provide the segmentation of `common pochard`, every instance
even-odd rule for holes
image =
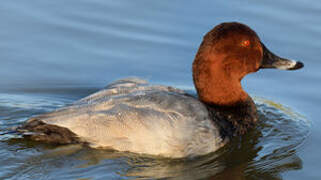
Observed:
[[[108,148],[120,151],[157,155],[175,158],[203,155],[215,151],[226,144],[231,138],[242,135],[255,126],[258,119],[255,104],[249,95],[242,89],[241,81],[244,76],[264,68],[276,68],[286,70],[295,70],[303,67],[303,63],[278,57],[268,50],[253,30],[244,24],[233,22],[219,24],[205,35],[193,63],[193,78],[198,97],[194,97],[181,90],[169,86],[151,85],[144,80],[133,78],[124,79],[113,82],[103,89],[68,106],[49,113],[30,118],[23,126],[17,130],[33,140],[59,144],[78,143],[84,143],[96,148]]]

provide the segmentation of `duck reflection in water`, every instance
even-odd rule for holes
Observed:
[[[132,153],[85,148],[75,145],[58,147],[45,153],[43,158],[47,162],[50,158],[54,160],[62,156],[66,158],[65,161],[74,161],[76,158],[79,162],[78,168],[88,168],[88,171],[100,167],[104,169],[112,164],[120,176],[125,177],[134,177],[138,179],[160,179],[164,178],[185,179],[212,179],[219,180],[234,179],[238,180],[247,179],[262,179],[277,180],[282,179],[281,173],[292,170],[297,170],[302,168],[302,161],[296,154],[296,147],[302,143],[306,136],[306,129],[304,123],[300,121],[298,116],[290,115],[295,113],[290,111],[286,112],[263,103],[258,106],[259,121],[256,127],[248,133],[238,138],[234,138],[231,142],[219,150],[210,154],[192,159],[172,159],[146,155],[146,156],[139,155]],[[284,129],[293,129],[290,131],[284,131]],[[37,165],[42,167],[42,164]]]

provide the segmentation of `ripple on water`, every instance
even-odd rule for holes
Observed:
[[[296,154],[300,146],[309,134],[310,122],[301,115],[278,103],[260,98],[256,98],[260,121],[254,130],[241,137],[232,139],[233,141],[218,151],[211,154],[193,159],[179,159],[173,160],[150,156],[140,156],[136,154],[86,148],[78,145],[62,146],[52,146],[26,141],[22,139],[0,138],[0,178],[17,178],[36,179],[40,178],[67,179],[87,178],[92,179],[130,179],[135,178],[139,179],[150,178],[200,179],[212,177],[216,179],[281,179],[281,172],[303,168],[301,160]],[[24,95],[6,95],[0,97],[0,131],[20,124],[30,116],[50,111],[70,103],[72,99],[63,99],[55,97]]]

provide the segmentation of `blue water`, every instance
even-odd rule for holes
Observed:
[[[255,30],[270,50],[281,56],[296,59],[305,63],[304,69],[291,72],[272,70],[264,70],[247,76],[242,83],[247,92],[256,99],[260,112],[261,122],[254,131],[215,153],[195,160],[186,160],[174,161],[101,150],[96,150],[75,146],[52,146],[30,142],[10,136],[0,137],[0,179],[121,179],[142,178],[153,179],[170,177],[176,179],[254,179],[320,179],[321,157],[319,153],[321,137],[319,116],[321,101],[321,62],[319,58],[319,47],[321,47],[321,2],[309,0],[304,1],[294,0],[290,2],[285,0],[239,1],[180,1],[122,0],[118,1],[84,0],[55,1],[43,0],[23,1],[3,0],[0,6],[0,132],[24,122],[30,116],[50,111],[63,106],[100,89],[113,80],[135,75],[156,84],[165,84],[181,88],[195,93],[191,73],[191,64],[204,34],[217,24],[226,21],[237,21],[245,23]]]

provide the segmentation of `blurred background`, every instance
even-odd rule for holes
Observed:
[[[257,144],[265,142],[261,147],[269,149],[269,145],[277,147],[281,138],[304,138],[299,140],[289,140],[296,146],[287,149],[284,157],[266,164],[262,167],[254,163],[262,176],[249,176],[252,162],[258,157],[262,158],[268,155],[262,150],[263,155],[254,156],[249,160],[244,160],[239,163],[233,161],[234,167],[220,165],[226,160],[219,160],[217,172],[224,172],[215,178],[226,178],[226,174],[235,174],[232,179],[239,177],[247,179],[320,179],[321,158],[319,153],[321,137],[320,109],[321,101],[321,62],[319,58],[321,43],[321,2],[309,0],[303,1],[270,0],[254,1],[250,0],[238,1],[190,1],[164,0],[160,1],[142,0],[133,1],[129,0],[110,1],[96,0],[58,0],[54,1],[44,0],[23,1],[3,0],[0,6],[0,129],[3,130],[20,124],[33,115],[53,110],[98,90],[114,80],[130,76],[136,76],[147,80],[154,84],[164,84],[174,86],[195,93],[192,78],[191,65],[203,35],[216,25],[226,21],[237,21],[248,25],[255,30],[261,39],[270,50],[279,56],[299,60],[305,63],[305,67],[298,71],[263,70],[257,73],[249,75],[242,82],[244,87],[256,100],[262,111],[262,116],[267,117],[265,113],[270,106],[275,109],[271,111],[276,114],[272,127],[280,126],[280,132],[287,131],[293,134],[285,135],[274,135],[271,141],[259,140]],[[0,177],[10,179],[46,177],[51,180],[57,177],[57,171],[69,173],[67,178],[74,179],[80,178],[97,179],[102,178],[121,179],[128,175],[129,161],[124,161],[122,155],[108,157],[105,153],[71,147],[71,154],[59,151],[59,156],[47,159],[58,150],[23,142],[14,143],[8,140],[12,137],[3,137],[0,143],[0,157],[1,161],[0,166]],[[212,168],[217,162],[211,155],[211,166],[207,167],[211,173],[201,178],[207,178],[215,174]],[[157,178],[151,175],[135,173],[127,177],[144,177]],[[282,164],[283,169],[270,171],[273,164]],[[184,172],[194,168],[194,172],[202,172],[192,164],[186,167]],[[92,153],[105,154],[98,158],[92,157]],[[63,170],[70,166],[74,168],[71,173]],[[260,132],[269,131],[265,123]],[[229,156],[238,157],[240,152],[233,152]],[[166,164],[166,168],[177,171],[174,167]],[[155,169],[144,169],[144,172],[155,172]],[[92,162],[82,167],[81,161]],[[146,166],[155,167],[149,160]],[[193,179],[196,175],[190,173],[189,178]],[[176,174],[168,177],[183,177]],[[32,162],[26,166],[26,159]],[[279,122],[281,118],[289,120]],[[299,123],[294,119],[301,119]],[[21,173],[16,173],[22,168]]]

